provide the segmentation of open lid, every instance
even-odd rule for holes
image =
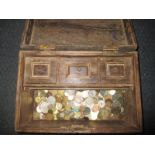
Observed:
[[[132,26],[130,20],[106,20],[94,19],[90,20],[86,19],[81,20],[78,19],[74,20],[66,19],[60,20],[27,20],[26,22],[21,45],[21,49],[30,49],[53,50],[110,50],[129,51],[137,49],[137,45],[135,37]]]

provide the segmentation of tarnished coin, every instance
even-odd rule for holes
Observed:
[[[38,96],[36,98],[35,96],[35,101],[38,105],[41,101],[41,98],[42,97]]]
[[[107,107],[111,108],[112,106],[113,101],[110,99],[106,99],[105,102],[106,107]]]
[[[92,108],[92,112],[96,112],[99,111],[99,105],[98,104],[94,104]]]
[[[99,109],[98,118],[102,120],[103,119],[107,119],[110,115],[110,111],[108,109],[102,108],[100,110]]]
[[[62,108],[62,104],[57,102],[56,104],[56,108],[57,110],[61,110]]]
[[[55,97],[51,96],[50,95],[47,99],[47,102],[51,104],[55,104],[56,101]]]
[[[85,115],[89,115],[91,110],[90,109],[89,107],[85,107],[83,113]]]
[[[95,97],[97,94],[98,93],[94,90],[89,90],[89,92],[88,93],[90,97]]]
[[[103,96],[103,97],[108,95],[108,91],[106,90],[100,90],[99,94]]]
[[[85,90],[83,91],[82,92],[82,96],[83,98],[87,98],[89,96],[88,91],[89,93],[89,90]]]
[[[121,113],[121,108],[119,107],[113,107],[111,110],[112,113],[118,115]]]
[[[45,115],[45,119],[48,120],[53,120],[53,115],[49,113],[48,113]]]
[[[99,107],[103,108],[105,106],[105,102],[104,97],[103,99],[98,101],[98,103]]]

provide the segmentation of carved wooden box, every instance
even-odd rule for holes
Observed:
[[[15,126],[17,132],[52,133],[134,133],[142,131],[142,120],[141,101],[139,75],[139,65],[136,39],[130,20],[27,20],[25,26],[22,38],[21,47],[19,54],[19,62],[17,88],[16,99],[16,115]]]

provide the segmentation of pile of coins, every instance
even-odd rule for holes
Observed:
[[[116,119],[124,115],[125,104],[124,99],[125,90],[120,89],[116,90],[103,89],[101,90],[35,90],[34,93],[34,102],[35,102],[34,106],[33,119],[36,120],[78,120],[82,119],[87,120],[101,120],[112,119]]]

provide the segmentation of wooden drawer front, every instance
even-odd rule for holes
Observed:
[[[61,61],[59,74],[60,76],[60,82],[63,83],[82,83],[94,83],[98,82],[98,73],[97,62],[97,58],[62,58]]]
[[[55,58],[49,58],[33,57],[26,57],[25,60],[25,68],[24,79],[24,83],[28,84],[31,83],[29,84],[42,83],[56,83],[56,69],[57,65],[55,60],[53,59]]]
[[[100,59],[100,70],[101,82],[112,84],[115,83],[121,84],[126,83],[124,84],[129,84],[133,83],[133,64],[132,57],[105,57]]]

